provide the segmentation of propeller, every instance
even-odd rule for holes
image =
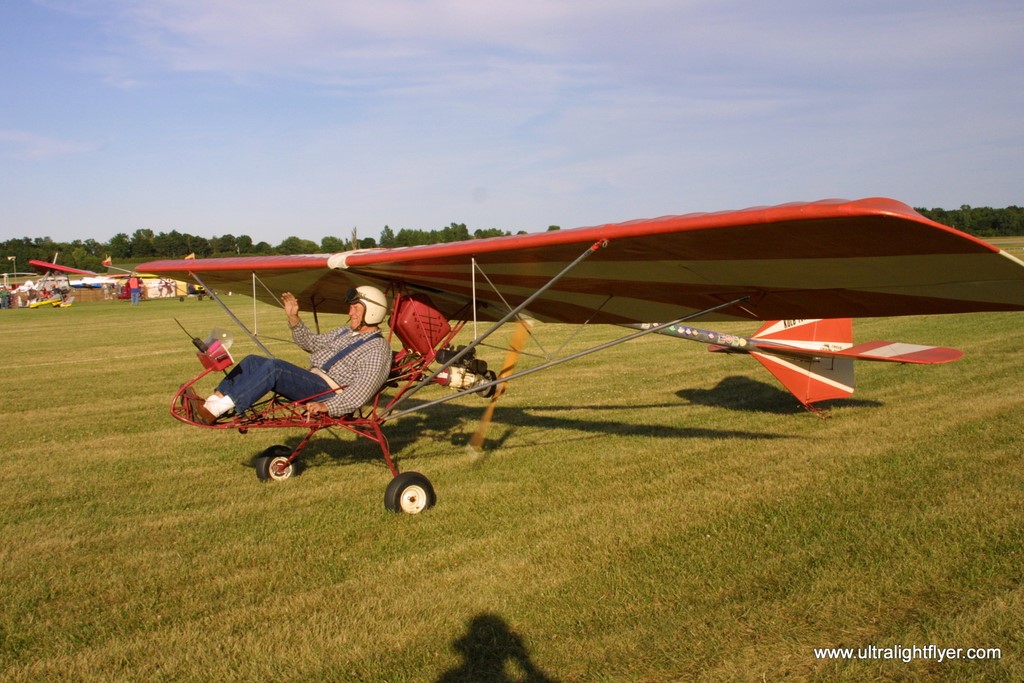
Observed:
[[[511,337],[508,350],[501,369],[497,376],[498,381],[513,374],[522,348],[529,333],[531,325],[527,321],[519,320],[516,325]],[[475,456],[480,456],[482,452],[482,447],[491,423],[498,399],[503,395],[507,387],[507,383],[499,383],[496,387],[477,429],[470,439],[468,445],[468,450]]]

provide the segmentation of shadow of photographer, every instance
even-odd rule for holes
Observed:
[[[452,648],[463,657],[460,665],[445,672],[437,679],[435,683],[511,683],[515,682],[534,683],[557,683],[557,679],[550,677],[536,666],[531,659],[522,637],[511,629],[503,619],[494,614],[484,613],[474,617],[468,624],[466,633],[453,642]]]

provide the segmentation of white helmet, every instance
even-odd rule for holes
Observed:
[[[364,323],[368,325],[378,325],[383,322],[387,314],[387,299],[385,293],[373,286],[364,285],[348,290],[345,301],[350,304],[358,302],[364,304],[366,310],[363,317]]]

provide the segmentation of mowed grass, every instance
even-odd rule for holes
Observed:
[[[0,680],[9,681],[499,681],[885,680],[1016,681],[1024,679],[1024,494],[1021,316],[1006,314],[858,321],[856,338],[954,345],[967,353],[958,363],[937,367],[861,364],[855,397],[834,403],[825,421],[802,410],[752,359],[708,354],[700,344],[649,337],[516,382],[501,402],[482,459],[472,459],[464,448],[486,404],[473,396],[400,419],[387,428],[400,467],[429,475],[440,497],[437,507],[419,516],[395,516],[381,505],[388,476],[374,445],[345,434],[317,436],[306,451],[301,477],[260,485],[251,466],[252,455],[275,443],[296,444],[300,433],[272,430],[240,434],[187,427],[168,416],[171,394],[200,367],[175,317],[197,336],[227,323],[215,303],[190,300],[76,305],[68,309],[2,311],[0,478]],[[815,647],[1000,648],[998,660],[816,660]],[[285,337],[281,312],[258,306],[261,334]],[[570,351],[620,335],[618,330],[594,327],[568,343]],[[571,329],[546,324],[537,328],[549,349],[570,337]],[[274,353],[302,362],[303,353],[275,341]],[[251,319],[251,299],[231,298],[241,318]],[[757,325],[718,325],[728,331],[751,334]],[[254,347],[245,339],[236,341],[236,359]],[[496,365],[505,353],[491,349],[483,354]]]

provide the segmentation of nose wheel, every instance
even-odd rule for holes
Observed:
[[[403,472],[393,478],[386,489],[384,501],[385,507],[394,512],[410,514],[417,514],[433,506],[436,502],[436,496],[430,481],[423,475],[416,472]]]
[[[287,479],[294,473],[294,464],[291,460],[292,449],[282,445],[270,447],[254,460],[254,464],[257,476],[262,481],[275,481]]]

